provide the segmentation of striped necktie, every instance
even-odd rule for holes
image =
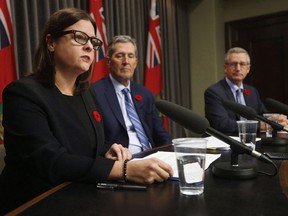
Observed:
[[[136,132],[138,139],[139,139],[141,144],[142,144],[142,148],[144,151],[149,149],[151,148],[150,146],[148,137],[146,135],[139,118],[137,113],[136,112],[131,100],[130,99],[128,93],[129,95],[129,89],[127,88],[125,88],[121,90],[125,97],[125,103],[127,114]]]

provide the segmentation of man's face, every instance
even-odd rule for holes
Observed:
[[[229,80],[230,80],[235,84],[239,86],[243,81],[249,72],[250,70],[250,65],[248,62],[248,56],[244,53],[231,53],[228,58],[227,61],[224,66],[224,70],[225,74]]]
[[[128,85],[129,81],[133,76],[137,65],[137,59],[135,51],[135,48],[133,44],[129,42],[125,43],[119,43],[115,44],[115,51],[112,56],[107,58],[107,62],[110,69],[110,72],[114,79],[115,79],[122,84],[126,86]]]

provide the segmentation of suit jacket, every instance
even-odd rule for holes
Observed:
[[[95,93],[97,100],[99,104],[102,109],[102,113],[104,121],[105,141],[108,148],[111,144],[116,143],[122,144],[123,146],[128,147],[129,143],[129,139],[124,120],[118,100],[113,84],[109,77],[106,77],[92,84],[92,87]],[[156,108],[154,102],[154,98],[151,92],[145,88],[132,81],[131,80],[130,89],[132,98],[134,105],[144,129],[147,135],[152,146],[153,147],[159,146],[163,144],[171,144],[172,142],[171,137],[168,135],[163,126],[162,121]],[[135,99],[136,94],[142,97],[140,100]]]
[[[233,94],[228,84],[225,79],[223,79],[207,88],[204,94],[205,100],[205,115],[208,120],[210,124],[213,128],[225,133],[232,134],[238,134],[238,128],[236,120],[239,120],[239,115],[235,114],[234,112],[230,110],[225,108],[222,103],[223,100],[231,100],[236,102]],[[260,115],[267,111],[265,107],[261,101],[258,91],[253,87],[249,85],[243,84],[243,88],[249,90],[250,95],[244,94],[244,97],[246,105],[253,108]]]
[[[15,207],[58,184],[67,181],[78,181],[89,182],[106,181],[114,163],[114,160],[109,160],[103,157],[104,133],[101,118],[97,117],[97,111],[99,111],[96,105],[95,99],[90,90],[84,91],[81,95],[86,111],[83,115],[88,115],[91,123],[96,139],[96,150],[93,148],[87,132],[86,126],[77,112],[65,99],[59,90],[54,86],[50,88],[43,85],[31,78],[25,78],[21,80],[15,81],[6,87],[3,93],[3,109],[4,143],[6,150],[5,167],[0,177],[0,215],[3,212]]]

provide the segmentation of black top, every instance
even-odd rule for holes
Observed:
[[[88,115],[87,115],[84,104],[80,95],[72,96],[63,95],[63,96],[65,99],[76,112],[77,113],[79,118],[82,122],[86,129],[90,140],[91,148],[93,149],[94,155],[96,152],[96,139],[93,127]]]
[[[91,182],[93,183],[106,181],[115,161],[107,159],[103,156],[106,150],[104,147],[104,139],[103,120],[92,92],[89,90],[84,91],[72,101],[68,102],[58,89],[54,86],[49,88],[43,85],[30,77],[15,81],[8,85],[3,92],[3,111],[4,143],[6,151],[5,166],[0,178],[0,214],[5,211],[10,210],[16,207],[60,183],[67,181]],[[73,106],[74,103],[79,105]]]

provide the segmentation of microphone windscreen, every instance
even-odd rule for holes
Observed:
[[[235,113],[240,115],[240,116],[244,117],[248,119],[253,119],[255,118],[257,114],[255,110],[253,108],[237,103],[233,101],[228,100],[224,100],[223,103],[224,107],[228,108],[229,109]]]
[[[159,111],[167,116],[174,121],[181,125],[185,128],[189,130],[198,134],[204,134],[206,130],[209,126],[209,123],[207,119],[198,115],[194,113],[190,110],[186,108],[168,101],[163,100],[159,100],[155,102],[155,104]]]
[[[278,113],[288,115],[288,105],[282,103],[276,100],[269,98],[268,97],[265,101],[265,104],[269,110],[273,110]]]

